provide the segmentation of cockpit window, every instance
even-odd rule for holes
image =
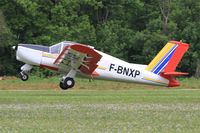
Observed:
[[[63,45],[59,43],[59,44],[54,45],[50,47],[50,53],[55,54],[56,54],[60,53],[61,45]]]
[[[26,44],[20,44],[17,46],[21,46],[33,49],[38,50],[45,52],[48,52],[54,54],[59,54],[62,50],[64,48],[67,46],[74,45],[72,44],[76,44],[78,43],[68,41],[65,41],[61,42],[57,44],[50,46],[51,47],[40,45]]]
[[[17,46],[21,46],[33,49],[38,50],[45,52],[49,52],[49,47],[47,46],[38,45],[30,44],[20,44]]]

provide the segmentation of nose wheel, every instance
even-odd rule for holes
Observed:
[[[75,82],[73,78],[67,77],[63,79],[60,81],[60,88],[64,90],[66,90],[73,87],[75,84]]]
[[[27,81],[29,78],[28,74],[27,73],[32,69],[32,65],[26,64],[24,64],[21,68],[21,72],[19,74],[21,80],[23,81]]]
[[[19,75],[21,80],[23,81],[27,81],[29,77],[27,73],[26,75],[26,73],[22,71],[22,73],[21,71]]]

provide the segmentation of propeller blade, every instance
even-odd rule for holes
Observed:
[[[18,47],[17,43],[15,46],[12,46],[12,49],[16,51],[17,51]]]

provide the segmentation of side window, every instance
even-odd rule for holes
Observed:
[[[50,53],[54,54],[58,54],[60,51],[61,45],[59,44],[57,45],[51,46],[50,51]]]

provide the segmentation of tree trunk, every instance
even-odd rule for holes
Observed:
[[[168,21],[171,9],[170,10],[171,6],[171,0],[158,0],[159,7],[163,18],[163,32],[166,34],[168,34]]]
[[[197,62],[195,75],[196,78],[200,78],[200,59],[197,59]]]

